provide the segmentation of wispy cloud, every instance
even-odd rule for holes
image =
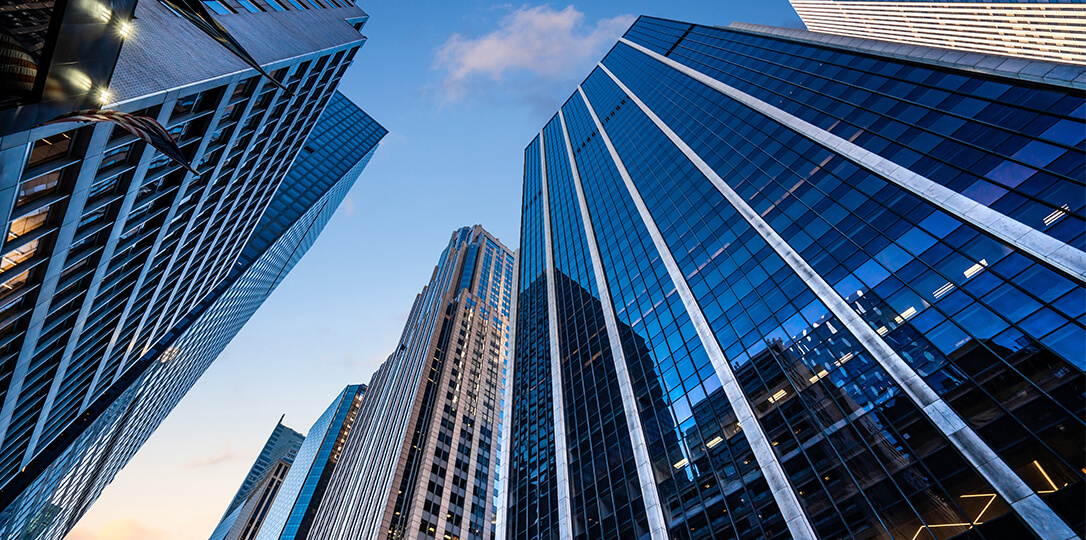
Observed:
[[[557,11],[549,5],[519,7],[503,18],[496,29],[477,38],[455,34],[435,51],[435,67],[444,72],[443,97],[450,102],[515,78],[525,78],[534,83],[566,82],[573,77],[583,77],[591,65],[615,42],[634,20],[632,14],[597,20],[594,25],[585,24],[585,15],[571,5]]]
[[[210,454],[195,458],[185,463],[186,467],[207,467],[221,464],[243,458],[243,455],[232,450],[229,440],[220,451]]]
[[[66,540],[144,540],[162,537],[166,534],[147,525],[134,518],[123,518],[103,524],[100,528],[92,530],[84,527],[77,528],[68,536]]]
[[[355,199],[353,195],[349,193],[343,200],[341,204],[339,209],[344,216],[354,216],[356,209]]]

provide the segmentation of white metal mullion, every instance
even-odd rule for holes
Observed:
[[[1051,266],[1081,283],[1086,283],[1086,253],[1070,245],[990,208],[851,142],[826,131],[787,112],[676,61],[623,38],[621,42],[653,59],[694,79],[845,157],[856,164],[966,223]]]
[[[550,213],[544,135],[541,130],[540,135],[540,148],[544,241],[548,306],[549,351],[551,360],[552,405],[557,488],[559,537],[563,540],[572,540],[572,524],[571,497],[568,473],[568,455],[566,447],[566,437],[559,348],[558,322],[556,300],[555,273],[552,232],[550,224]]]
[[[639,192],[582,88],[578,86],[578,90],[645,225],[707,353],[722,384],[723,389],[787,526],[794,539],[813,540],[817,537],[766,435],[757,419],[703,313]]]
[[[610,344],[625,415],[629,431],[650,533],[654,540],[668,540],[667,529],[644,434],[635,398],[612,302],[595,234],[565,121],[563,112],[559,109],[559,117],[577,198],[598,292]]]
[[[1040,537],[1048,539],[1066,539],[1078,537],[1067,526],[960,417],[849,305],[789,244],[688,145],[612,73],[601,64],[601,68],[710,181],[747,222],[775,251],[856,338],[930,420]]]

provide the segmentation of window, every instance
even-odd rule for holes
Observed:
[[[104,154],[99,168],[99,172],[107,170],[124,164],[128,159],[132,145],[128,144],[108,151]]]
[[[191,113],[194,109],[199,94],[193,94],[178,99],[175,103],[171,115],[171,119],[175,119],[181,116]]]
[[[24,181],[20,184],[18,198],[16,204],[18,206],[52,193],[56,191],[64,171],[58,170],[39,177]]]
[[[13,267],[35,255],[42,239],[36,239],[26,244],[9,252],[0,257],[0,272],[5,272]]]
[[[121,175],[117,175],[95,183],[90,189],[88,196],[89,199],[93,199],[99,196],[113,191],[113,190],[117,185]]]
[[[35,142],[29,158],[27,168],[33,168],[66,157],[71,149],[72,136],[67,132],[40,139]]]
[[[247,10],[252,13],[256,13],[264,10],[260,9],[259,7],[248,0],[239,0],[239,3]]]
[[[107,214],[111,205],[105,205],[82,216],[78,226],[79,229],[83,230],[90,225],[103,221]]]
[[[220,15],[227,15],[236,12],[226,5],[222,3],[217,0],[204,0],[204,4],[210,9],[216,13]]]
[[[9,294],[11,292],[19,288],[28,281],[30,270],[27,270],[1,284],[0,285],[0,299],[6,298]]]
[[[38,209],[28,214],[13,220],[10,226],[7,238],[8,241],[18,238],[42,226],[47,220],[50,207],[46,206]]]

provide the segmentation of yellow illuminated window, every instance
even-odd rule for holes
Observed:
[[[0,259],[0,272],[5,271],[34,256],[40,244],[40,239],[37,239],[5,254]]]
[[[50,207],[44,207],[38,209],[11,222],[7,237],[8,241],[18,238],[44,225],[47,220]]]

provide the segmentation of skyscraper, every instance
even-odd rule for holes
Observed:
[[[493,539],[494,500],[501,419],[501,385],[510,348],[511,301],[514,288],[515,255],[480,226],[456,230],[440,257],[429,284],[417,296],[397,348],[372,377],[363,401],[357,426],[351,431],[308,538],[315,539],[419,539],[434,538]]]
[[[258,540],[290,540],[307,538],[321,500],[340,457],[347,438],[355,424],[365,390],[366,385],[349,385],[341,392],[309,430],[307,437],[291,467],[259,531]]]
[[[307,437],[282,424],[281,418],[256,459],[212,535],[210,540],[227,540],[252,539],[260,529],[272,501],[278,492],[287,473]]]
[[[1084,125],[1086,68],[994,57],[957,66],[940,52],[914,46],[906,56],[881,53],[884,43],[748,25],[709,27],[640,17],[526,149],[515,350],[506,405],[509,436],[504,452],[499,522],[505,539],[654,538],[1075,538],[1084,521],[1083,385],[1086,296]]]
[[[158,2],[144,2],[136,8],[137,21],[122,51],[110,87],[115,109],[154,116],[172,132],[200,175],[195,176],[119,129],[102,123],[84,127],[48,126],[0,138],[0,190],[9,196],[0,206],[9,221],[2,281],[2,410],[0,414],[0,532],[19,535],[31,528],[42,538],[62,537],[308,248],[366,164],[385,130],[334,90],[365,38],[357,32],[368,16],[356,7],[326,4],[280,9],[277,4],[252,3],[257,13],[219,18],[270,72],[290,89],[289,94],[256,75],[248,66]],[[305,142],[327,106],[328,126]],[[179,39],[191,49],[177,55]]]
[[[889,42],[1038,60],[1086,64],[1086,41],[1081,37],[1086,31],[1086,5],[1076,0],[1019,0],[1015,1],[985,0],[970,1],[960,0],[789,0],[809,31],[852,37],[881,40]],[[953,62],[963,63],[963,55],[953,55]],[[893,51],[892,47],[882,47],[882,51]]]

